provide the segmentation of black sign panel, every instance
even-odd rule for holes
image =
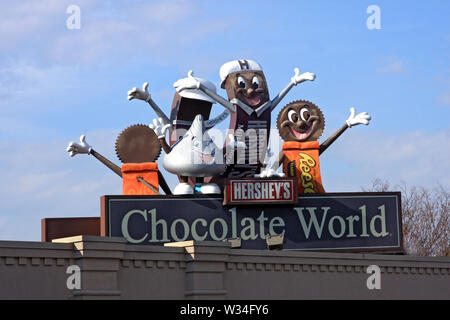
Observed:
[[[341,250],[366,251],[379,250],[402,251],[400,192],[384,193],[335,193],[307,195],[299,196],[298,203],[289,205],[240,207],[222,205],[223,198],[171,196],[102,196],[102,234],[108,236],[125,237],[129,243],[148,245],[162,245],[167,242],[194,240],[221,240],[240,237],[243,249],[266,249],[266,235],[284,234],[283,249],[312,250]]]

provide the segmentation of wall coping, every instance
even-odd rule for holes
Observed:
[[[450,265],[450,257],[442,256],[438,257],[428,256],[406,255],[400,255],[368,253],[351,253],[308,251],[284,250],[257,250],[230,248],[229,242],[211,241],[190,241],[167,243],[163,246],[141,245],[137,245],[127,244],[125,239],[118,237],[82,236],[74,236],[65,238],[55,239],[51,242],[0,240],[0,257],[1,255],[1,249],[27,249],[50,250],[67,250],[72,251],[75,243],[104,243],[109,245],[118,244],[118,250],[130,253],[182,253],[188,248],[204,248],[209,253],[214,253],[213,248],[218,248],[218,254],[224,254],[224,249],[230,249],[226,251],[230,258],[230,262],[235,258],[253,259],[264,258],[281,259],[285,258],[289,260],[291,258],[303,259],[334,260],[353,260],[374,260],[398,263],[407,262],[445,264]],[[108,250],[115,249],[112,245]]]

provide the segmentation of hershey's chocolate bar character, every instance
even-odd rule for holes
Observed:
[[[311,81],[315,80],[315,75],[309,72],[301,74],[298,68],[293,69],[295,73],[288,85],[272,100],[270,100],[266,79],[261,66],[253,60],[236,60],[225,63],[220,69],[221,87],[227,90],[228,101],[210,90],[192,76],[192,71],[190,71],[187,78],[175,82],[174,86],[178,92],[188,89],[199,89],[231,112],[229,130],[234,135],[234,139],[241,142],[245,140],[244,156],[241,150],[226,150],[235,153],[230,157],[227,153],[227,159],[232,161],[221,178],[236,178],[251,177],[260,170],[265,157],[271,118],[271,112],[290,90],[294,86],[307,80]]]

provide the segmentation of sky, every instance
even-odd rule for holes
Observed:
[[[251,59],[260,63],[264,71],[272,98],[286,86],[297,67],[303,72],[313,72],[317,76],[314,82],[306,82],[293,88],[272,114],[273,120],[284,105],[295,100],[308,100],[319,106],[325,115],[326,127],[320,143],[344,124],[354,106],[357,112],[368,112],[372,117],[371,123],[350,128],[321,156],[320,163],[323,184],[327,192],[358,192],[363,187],[369,187],[376,178],[389,181],[391,185],[402,184],[430,187],[440,184],[448,190],[450,186],[450,36],[450,1],[382,1],[378,0],[318,1],[139,1],[53,0],[0,1],[0,174],[3,182],[0,188],[0,240],[40,241],[40,219],[54,217],[90,217],[100,215],[100,195],[122,193],[122,180],[90,155],[78,155],[71,158],[66,151],[67,144],[85,133],[87,142],[98,152],[120,166],[114,147],[116,138],[124,128],[134,124],[150,124],[156,115],[143,101],[127,101],[127,91],[148,81],[151,96],[165,112],[169,113],[174,93],[173,83],[193,69],[194,75],[212,81],[225,98],[227,93],[220,87],[219,68],[223,63],[236,59]],[[173,190],[177,178],[161,169]],[[75,24],[73,6],[79,9],[79,25]],[[218,104],[213,106],[213,116],[224,109]],[[380,8],[378,14],[368,9],[372,4]],[[380,28],[371,28],[376,17]]]

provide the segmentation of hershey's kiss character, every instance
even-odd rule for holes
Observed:
[[[223,159],[222,150],[217,151],[217,147],[214,143],[206,130],[205,122],[203,120],[203,116],[200,114],[196,116],[189,129],[176,143],[169,147],[165,140],[165,133],[170,126],[164,123],[161,118],[155,119],[150,127],[155,131],[166,154],[163,160],[163,165],[166,170],[181,177],[181,183],[176,186],[174,190],[174,194],[191,194],[195,193],[206,194],[216,194],[221,192],[220,188],[214,183],[204,183],[204,177],[210,177],[219,175],[225,170],[226,166]],[[196,177],[196,184],[194,188],[187,182],[189,177]]]

